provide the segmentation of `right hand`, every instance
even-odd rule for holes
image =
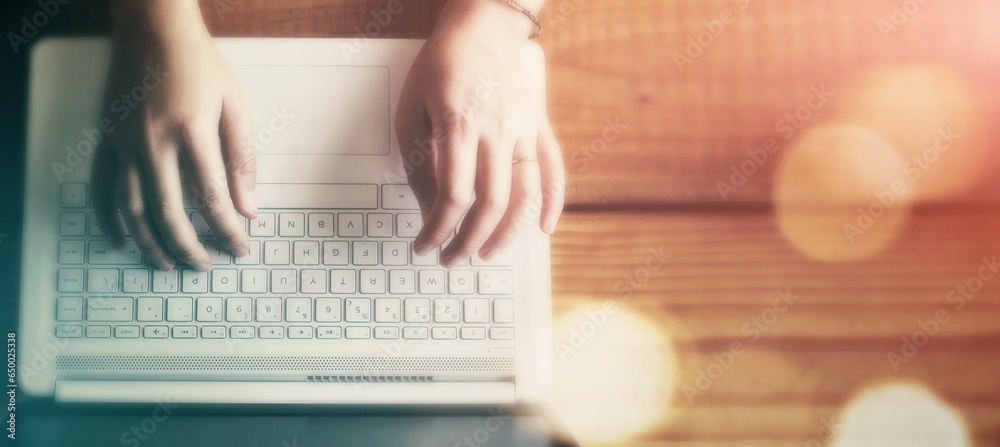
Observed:
[[[121,247],[125,237],[118,210],[142,254],[164,271],[181,262],[205,272],[211,267],[211,258],[200,242],[185,210],[182,195],[182,176],[188,180],[195,203],[221,245],[238,257],[247,254],[250,242],[234,209],[251,220],[258,214],[254,194],[256,171],[251,118],[238,83],[211,39],[194,0],[148,0],[141,2],[125,0],[114,5],[115,21],[112,62],[105,97],[105,115],[116,126],[96,152],[92,173],[93,204],[99,226],[114,246]]]

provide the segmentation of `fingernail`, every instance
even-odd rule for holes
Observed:
[[[241,246],[231,246],[226,249],[236,257],[242,257],[248,255],[248,248]]]
[[[428,245],[424,243],[416,243],[415,241],[414,246],[414,250],[416,254],[420,256],[424,256],[428,252],[431,247]]]
[[[209,263],[199,262],[192,265],[195,269],[199,271],[206,272],[210,269],[211,265]]]
[[[256,191],[249,191],[246,196],[246,202],[248,210],[252,215],[252,218],[256,218],[258,213],[258,208],[257,204]]]
[[[480,259],[484,261],[488,261],[493,258],[496,254],[496,250],[492,248],[487,248],[489,249],[482,250],[479,254]]]
[[[554,233],[556,228],[556,221],[551,219],[546,221],[542,229],[545,233],[550,235]]]
[[[154,261],[158,268],[159,269],[163,271],[169,271],[173,268],[173,264],[163,259],[159,259]]]

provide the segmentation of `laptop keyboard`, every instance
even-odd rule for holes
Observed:
[[[487,262],[474,257],[447,271],[438,264],[438,248],[423,256],[414,254],[412,243],[420,229],[421,217],[406,185],[382,185],[382,207],[371,210],[260,209],[256,220],[241,219],[251,238],[249,255],[235,259],[213,239],[211,230],[197,210],[188,210],[196,231],[214,261],[212,271],[201,272],[181,266],[165,273],[146,261],[130,238],[121,250],[114,250],[104,237],[88,204],[86,183],[62,184],[57,285],[56,338],[194,339],[317,339],[510,340],[514,337],[513,269],[510,249]]]

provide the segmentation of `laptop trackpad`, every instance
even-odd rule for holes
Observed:
[[[382,66],[235,66],[233,70],[241,85],[251,107],[255,126],[254,141],[258,155],[388,155],[390,150],[390,124],[389,68]]]

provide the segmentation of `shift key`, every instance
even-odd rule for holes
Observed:
[[[140,264],[141,260],[140,252],[134,241],[126,241],[124,245],[121,249],[114,249],[108,241],[95,240],[89,243],[89,263],[93,265],[135,265]]]
[[[87,299],[87,308],[86,313],[88,321],[115,322],[127,322],[133,320],[133,299],[130,297],[97,297]]]

